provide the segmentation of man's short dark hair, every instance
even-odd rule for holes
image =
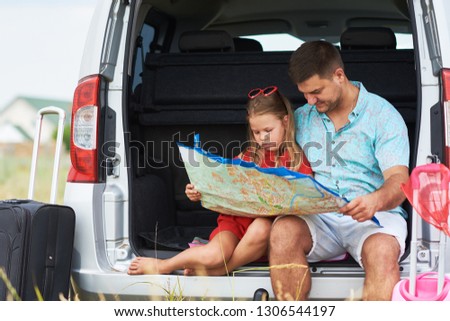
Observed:
[[[296,85],[303,82],[315,75],[317,75],[321,78],[330,78],[337,68],[344,68],[343,62],[338,49],[332,44],[328,42],[319,40],[319,41],[304,42],[291,56],[289,66],[289,76]]]

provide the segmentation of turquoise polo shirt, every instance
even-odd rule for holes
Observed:
[[[360,89],[357,103],[354,109],[349,115],[347,125],[336,131],[333,123],[325,113],[319,113],[314,106],[306,104],[295,111],[296,127],[296,139],[304,151],[312,167],[316,180],[336,193],[349,200],[373,192],[384,184],[383,171],[397,165],[409,166],[409,139],[406,125],[402,117],[394,107],[385,99],[375,94],[368,92],[360,82],[351,82]],[[400,206],[390,211],[406,216],[406,212]]]

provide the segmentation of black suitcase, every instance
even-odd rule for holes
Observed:
[[[55,204],[56,194],[57,171],[59,164],[59,158],[62,139],[62,133],[65,115],[62,110],[48,106],[37,113],[40,118],[36,128],[36,135],[34,143],[28,200],[8,200],[0,201],[0,267],[3,271],[0,276],[0,300],[60,300],[60,295],[68,299],[75,224],[75,213],[71,207]],[[55,157],[50,203],[45,203],[32,200],[33,193],[41,124],[43,114],[59,113],[60,119]]]
[[[69,286],[74,233],[75,217],[74,211],[70,207],[43,203],[30,200],[11,200],[9,201],[0,201],[0,266],[4,268],[5,273],[14,289],[22,300],[60,300],[60,293],[67,299]],[[6,300],[8,296],[8,289],[4,282],[0,282],[0,300]]]

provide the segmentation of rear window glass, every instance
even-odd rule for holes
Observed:
[[[289,34],[283,33],[278,34],[256,35],[245,36],[241,38],[250,38],[256,40],[261,43],[264,51],[293,51],[297,49],[304,41],[293,36]],[[395,33],[397,44],[397,49],[412,49],[413,45],[412,34],[402,33]],[[334,45],[340,46],[339,42]]]
[[[250,38],[256,40],[260,42],[262,46],[264,51],[292,51],[297,49],[304,41],[293,36],[289,34],[281,33],[283,34],[254,35],[242,37],[243,38]]]

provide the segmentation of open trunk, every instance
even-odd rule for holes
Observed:
[[[195,237],[207,238],[216,224],[217,214],[201,207],[200,203],[190,203],[184,192],[188,177],[181,161],[176,143],[181,142],[187,145],[193,145],[194,134],[200,134],[203,149],[227,158],[235,157],[242,149],[246,131],[246,94],[249,88],[275,85],[292,101],[294,108],[303,105],[306,101],[288,77],[287,70],[291,52],[272,52],[227,50],[226,41],[211,40],[211,34],[199,31],[196,39],[202,44],[202,52],[161,52],[137,48],[135,55],[135,72],[139,71],[139,75],[133,75],[128,107],[129,153],[131,158],[130,241],[136,255],[164,258],[172,256],[188,247],[188,243]],[[395,106],[404,118],[409,130],[411,155],[415,155],[417,106],[416,75],[413,50],[404,50],[380,47],[376,48],[340,48],[349,79],[361,81],[368,90],[385,98]],[[219,31],[215,37],[225,37]],[[345,261],[355,266],[354,260]],[[217,48],[217,42],[221,42],[221,48]],[[208,51],[208,41],[211,45]],[[409,213],[410,208],[405,204]]]

